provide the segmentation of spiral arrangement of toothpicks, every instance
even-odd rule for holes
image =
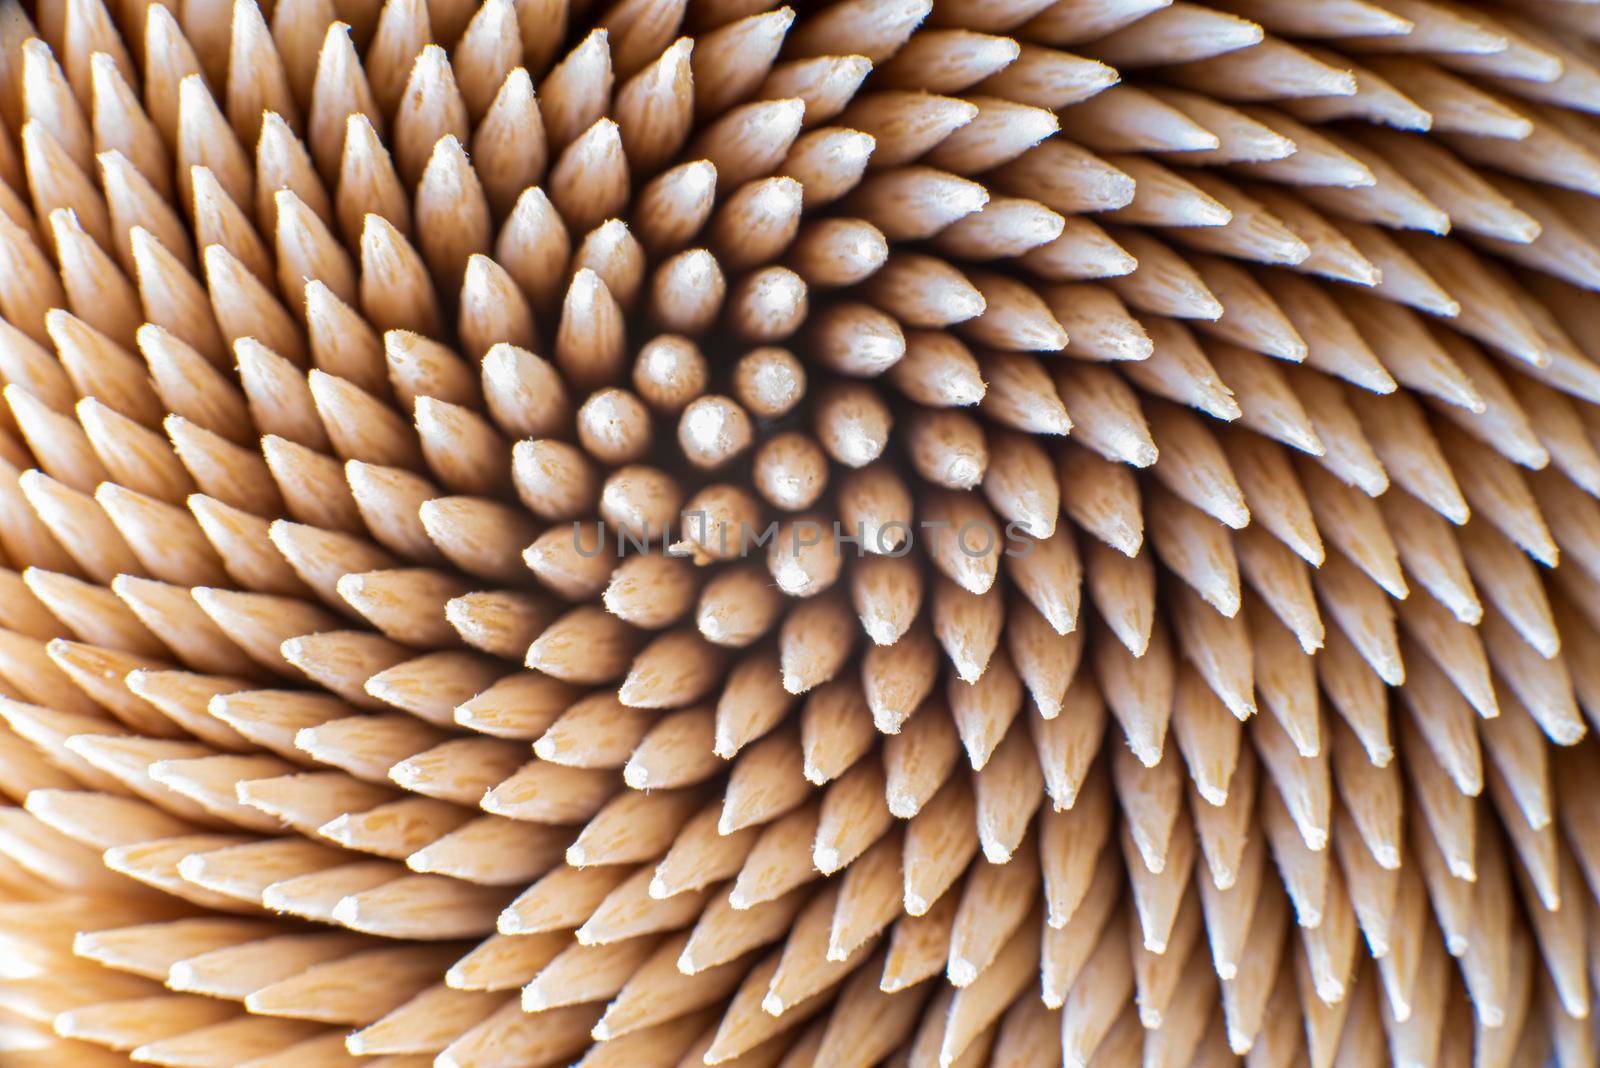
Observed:
[[[0,1061],[8,1068],[150,1064],[183,1068],[691,1068],[1197,1068],[1594,1067],[1593,985],[1600,965],[1600,573],[1600,3],[1559,0],[441,0],[0,0]]]

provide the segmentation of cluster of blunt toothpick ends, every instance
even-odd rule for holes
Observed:
[[[9,1068],[421,1068],[1055,1068],[1595,1068],[1600,948],[1600,715],[1600,3],[1589,0],[530,0],[526,0],[0,0],[0,1063]]]

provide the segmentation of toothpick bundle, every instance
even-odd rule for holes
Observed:
[[[806,0],[37,0],[0,0],[0,1063],[303,1068],[1136,1066],[1595,1065],[1591,981],[1600,963],[1600,529],[1600,4],[1567,0]]]

